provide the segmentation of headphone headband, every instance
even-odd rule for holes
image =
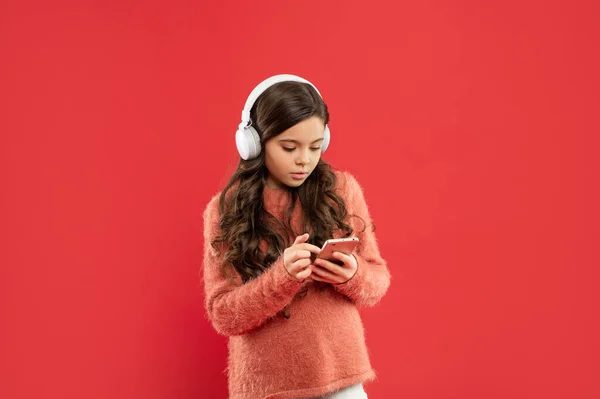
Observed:
[[[305,79],[295,75],[289,74],[279,74],[266,79],[257,85],[252,91],[246,101],[244,108],[242,112],[240,128],[247,126],[250,121],[250,113],[254,104],[260,95],[270,87],[281,82],[290,81],[306,83],[312,86],[318,94],[322,97],[318,90],[312,83]]]

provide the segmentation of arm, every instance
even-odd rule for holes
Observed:
[[[205,296],[205,306],[209,320],[217,332],[227,336],[244,334],[260,326],[271,317],[275,315],[291,302],[295,295],[303,285],[288,274],[283,264],[283,257],[279,258],[271,267],[258,277],[244,284],[239,275],[231,265],[226,265],[231,272],[229,277],[224,275],[222,271],[224,252],[223,248],[219,257],[211,244],[212,239],[219,234],[219,226],[218,201],[216,196],[208,205],[204,213],[204,252],[203,273]]]
[[[345,188],[347,201],[346,206],[350,215],[360,216],[365,222],[365,227],[358,218],[350,217],[350,223],[354,229],[354,233],[360,241],[354,253],[358,265],[358,269],[352,278],[345,283],[334,285],[337,290],[351,299],[359,306],[373,306],[384,296],[390,284],[390,274],[385,260],[381,257],[375,235],[372,229],[372,222],[362,189],[354,177],[348,173],[344,173],[346,180]]]

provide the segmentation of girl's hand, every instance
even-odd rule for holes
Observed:
[[[334,252],[333,256],[344,264],[339,265],[323,259],[316,259],[313,265],[311,265],[312,272],[311,279],[318,281],[334,284],[340,284],[349,281],[355,274],[358,268],[358,264],[356,258],[352,255],[347,255],[340,252]]]
[[[288,273],[298,281],[302,281],[311,275],[312,271],[310,267],[311,263],[311,253],[319,254],[321,248],[305,242],[310,238],[308,232],[302,235],[297,237],[292,245],[284,250],[283,257],[283,263]]]

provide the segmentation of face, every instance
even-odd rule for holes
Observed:
[[[324,135],[325,124],[321,118],[314,116],[297,124],[280,134],[272,138],[265,143],[265,163],[269,173],[267,180],[267,186],[272,188],[297,187],[301,185],[315,168],[321,156],[321,146]],[[303,171],[304,174],[295,174]]]

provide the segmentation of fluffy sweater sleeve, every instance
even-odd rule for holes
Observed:
[[[241,335],[260,326],[271,317],[275,315],[291,302],[295,295],[303,285],[288,274],[283,264],[283,257],[279,258],[260,276],[243,284],[241,278],[231,265],[223,265],[224,249],[219,255],[212,246],[211,242],[219,233],[218,194],[209,203],[204,213],[204,249],[203,274],[205,297],[205,308],[209,320],[217,332],[225,336]],[[223,273],[223,269],[232,270],[228,277]]]
[[[349,281],[333,286],[339,291],[354,301],[357,306],[374,306],[385,294],[390,284],[390,274],[385,260],[381,257],[375,235],[373,231],[373,225],[364,196],[363,191],[356,179],[350,173],[344,173],[346,182],[345,187],[347,202],[346,206],[349,214],[359,216],[364,220],[365,224],[355,217],[349,218],[354,230],[354,234],[360,240],[354,254],[358,262],[358,268],[355,274]]]

